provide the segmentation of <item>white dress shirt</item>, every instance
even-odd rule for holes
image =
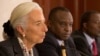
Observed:
[[[84,32],[83,33],[85,36],[90,47],[91,51],[92,51],[93,45],[92,47],[92,43],[96,40],[94,39]]]
[[[62,40],[57,39],[59,45],[61,46],[63,42],[64,44],[64,41]]]

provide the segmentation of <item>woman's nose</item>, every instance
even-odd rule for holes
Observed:
[[[45,25],[44,23],[44,31],[47,32],[48,30],[46,23]]]

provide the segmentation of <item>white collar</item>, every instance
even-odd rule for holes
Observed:
[[[62,40],[57,39],[59,45],[61,46],[64,41]]]

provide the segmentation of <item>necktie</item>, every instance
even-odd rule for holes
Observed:
[[[93,48],[92,49],[93,56],[97,56],[98,55],[97,48],[95,40],[92,44]]]
[[[62,56],[67,56],[66,53],[66,49],[64,43],[65,42],[62,42],[61,47],[62,51],[61,49],[62,53]]]

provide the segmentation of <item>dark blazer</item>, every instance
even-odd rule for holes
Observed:
[[[13,39],[9,39],[2,42],[0,42],[0,56],[24,56],[23,53],[22,49],[21,48],[17,39],[18,38],[11,38]],[[38,56],[38,54],[35,48],[33,49],[34,55],[34,56]]]
[[[76,31],[72,33],[71,38],[72,36],[75,43],[77,50],[79,50],[80,54],[83,56],[92,56],[92,52],[91,51],[88,43],[86,38],[83,33],[84,32],[78,31]],[[99,55],[97,56],[100,56],[100,38],[98,39],[96,39],[96,41],[98,49]]]
[[[61,48],[57,41],[55,36],[50,32],[47,32],[46,37],[44,40],[45,41],[41,44],[36,45],[36,47],[39,53],[39,56],[62,56],[61,52]],[[79,56],[79,54],[76,50],[74,44],[73,46],[74,42],[73,44],[72,40],[69,40],[65,41],[65,42],[67,53],[68,56]]]

